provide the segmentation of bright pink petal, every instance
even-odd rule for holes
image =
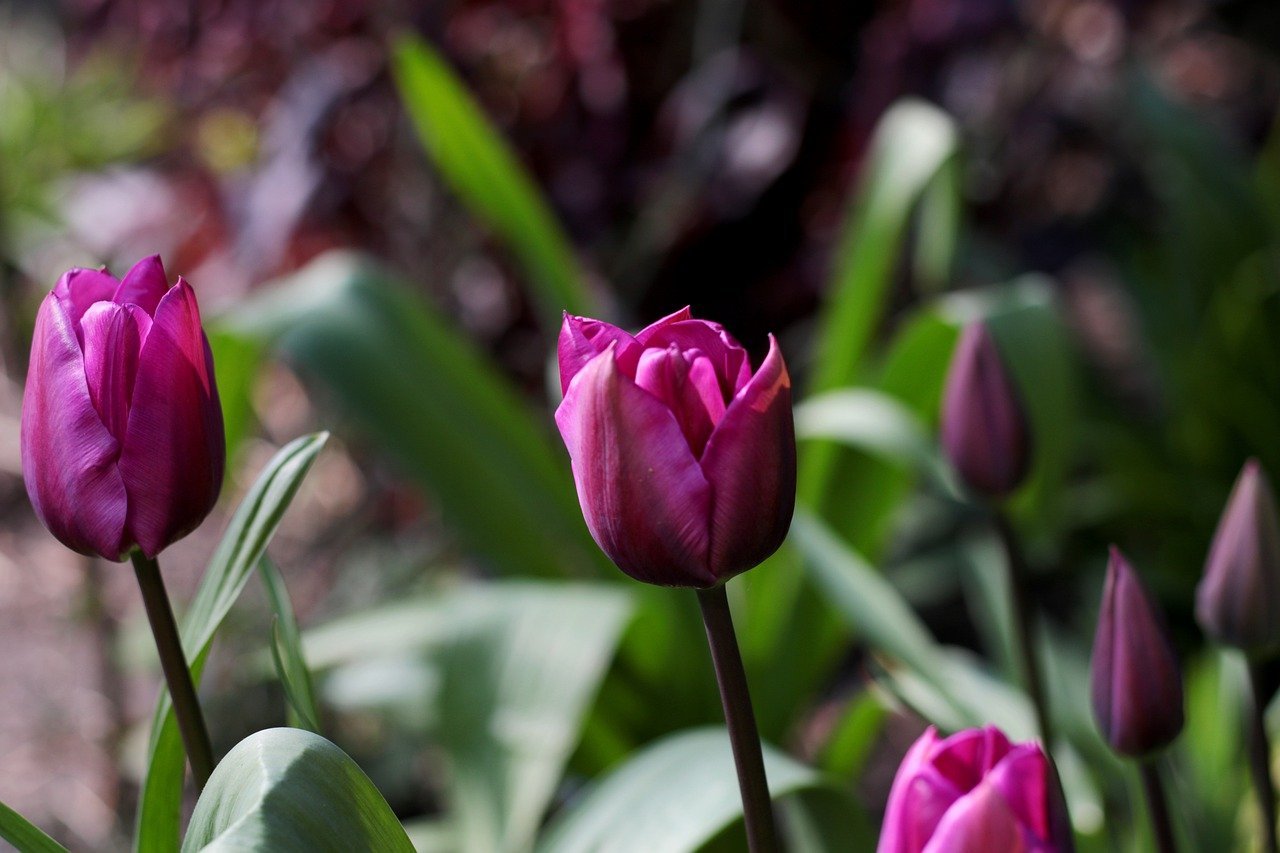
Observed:
[[[112,435],[121,442],[124,437],[142,337],[134,314],[144,317],[148,326],[151,320],[135,306],[126,307],[112,302],[97,302],[86,311],[80,323],[84,342],[84,370],[91,398],[102,421]]]
[[[770,337],[770,352],[754,377],[732,402],[708,442],[700,461],[703,472],[712,489],[713,506],[710,567],[719,581],[758,565],[778,548],[788,532],[794,508],[796,485],[796,453],[789,377],[776,340]]]
[[[675,344],[681,351],[698,350],[711,360],[719,377],[723,395],[727,398],[733,398],[747,383],[752,378],[748,354],[720,324],[698,319],[682,319],[670,322],[661,321],[645,329],[636,336],[636,340],[646,347],[665,348]]]
[[[922,853],[1025,853],[1030,849],[1027,841],[1012,812],[1000,793],[991,785],[984,782],[959,800],[946,812]]]
[[[634,377],[637,363],[642,349],[631,335],[624,330],[603,321],[566,314],[558,341],[558,356],[562,393],[566,393],[573,378],[590,361],[608,348],[610,344],[615,344],[622,371],[627,376]]]
[[[700,456],[716,424],[703,398],[702,390],[697,383],[706,379],[691,376],[692,365],[678,349],[672,347],[666,350],[649,349],[642,352],[636,372],[636,384],[659,400],[671,410],[695,457]],[[714,399],[718,404],[717,420],[724,410],[715,376],[711,372],[710,377]],[[709,367],[707,359],[703,358],[698,360]],[[705,377],[706,370],[699,375]]]
[[[569,452],[583,515],[596,542],[623,571],[641,581],[671,586],[706,587],[717,582],[707,567],[710,489],[671,411],[618,370],[612,347],[589,362],[574,378],[555,416]]]
[[[647,326],[636,335],[636,339],[642,343],[646,342],[652,335],[655,330],[664,326],[674,323],[692,319],[691,309],[688,305],[676,311],[663,317]]]
[[[1007,755],[1012,747],[1007,737],[996,727],[989,725],[979,728],[964,730],[946,739],[934,754],[933,766],[962,791],[970,790]]]
[[[121,282],[104,270],[94,270],[79,268],[74,268],[63,274],[55,285],[53,292],[60,298],[77,335],[77,340],[81,341],[79,324],[83,315],[94,302],[110,301]]]
[[[225,454],[223,422],[214,379],[211,353],[201,327],[195,296],[189,285],[181,278],[156,307],[154,322],[142,348],[120,467],[129,497],[129,530],[144,552],[152,557],[169,544],[194,529],[212,509],[221,486]]]
[[[73,550],[118,560],[129,543],[125,539],[127,508],[126,490],[116,464],[120,445],[100,419],[91,399],[84,364],[68,302],[52,292],[43,302],[36,319],[29,370],[23,401],[21,439],[24,481],[35,511],[53,535]]]
[[[931,835],[947,809],[958,797],[958,793],[936,789],[924,775],[928,770],[931,753],[938,741],[936,730],[931,726],[913,745],[899,766],[892,785],[876,853],[918,853]]]
[[[138,261],[124,277],[111,300],[120,304],[134,304],[140,307],[149,315],[155,316],[158,304],[170,289],[160,256],[154,255]]]

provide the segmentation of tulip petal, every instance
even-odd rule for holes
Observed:
[[[225,453],[225,438],[208,343],[202,330],[194,292],[181,277],[158,304],[153,323],[141,351],[120,468],[129,497],[129,531],[149,558],[198,525],[215,503],[221,486]]]
[[[1030,849],[1027,840],[1014,815],[1002,796],[990,783],[983,782],[955,803],[943,817],[922,853],[986,853],[993,850],[1002,853],[1024,853]]]
[[[64,309],[69,317],[79,341],[83,344],[80,327],[80,322],[84,313],[96,302],[110,301],[121,283],[105,270],[97,270],[74,268],[63,274],[56,284],[53,291],[62,301]]]
[[[1054,831],[1053,823],[1057,792],[1052,770],[1044,754],[1037,745],[1030,743],[1015,745],[986,777],[985,782],[998,791],[1017,821],[1041,840],[1048,841]]]
[[[933,832],[946,810],[959,796],[959,792],[938,791],[926,778],[932,751],[939,741],[935,727],[930,727],[913,745],[900,764],[893,781],[877,847],[877,853],[915,853],[921,849]]]
[[[717,580],[707,567],[710,489],[671,411],[620,371],[615,359],[616,344],[587,363],[573,379],[555,417],[568,449],[583,515],[596,542],[623,571],[641,581],[672,586],[711,587]]]
[[[134,318],[135,313],[144,318],[147,325],[152,321],[135,306],[124,306],[111,302],[97,302],[85,312],[80,323],[84,341],[84,370],[91,398],[102,422],[117,440],[123,441],[142,338],[138,323]]]
[[[748,354],[734,338],[719,324],[699,319],[682,319],[670,321],[666,318],[637,333],[636,340],[646,348],[665,348],[674,344],[682,351],[699,350],[712,361],[721,380],[722,392],[726,398],[732,398],[750,381],[751,373]]]
[[[779,547],[788,532],[794,508],[796,485],[795,445],[789,376],[776,340],[770,335],[770,352],[747,386],[733,399],[707,444],[699,463],[712,489],[711,555],[710,566],[720,581],[759,564]]]
[[[636,338],[642,343],[648,340],[656,329],[674,323],[693,319],[690,306],[686,306],[678,310],[669,314],[650,324],[636,334]]]
[[[566,393],[572,380],[586,364],[609,347],[611,343],[617,346],[616,352],[624,374],[634,377],[637,363],[642,349],[633,337],[623,329],[603,321],[566,314],[558,341],[558,359],[562,394]]]
[[[35,511],[53,535],[73,550],[118,560],[127,544],[125,538],[127,507],[126,490],[116,464],[120,446],[99,417],[90,394],[69,300],[55,292],[47,296],[37,314],[29,370],[22,406],[21,441],[24,480]]]
[[[1004,733],[994,726],[988,725],[979,728],[965,730],[946,739],[934,755],[933,764],[936,770],[962,791],[970,790],[1009,753],[1012,747]]]
[[[708,358],[697,358],[694,363],[702,365],[697,374],[693,373],[693,366],[678,349],[672,347],[665,350],[647,349],[641,354],[636,373],[636,384],[653,395],[672,411],[695,457],[700,456],[717,422],[725,410],[724,400],[719,396],[719,386]],[[711,404],[716,408],[710,412],[703,396],[703,387],[709,377],[711,385]]]
[[[111,301],[121,304],[134,304],[140,307],[149,315],[155,316],[158,304],[170,289],[161,259],[158,255],[153,255],[137,262],[123,278]]]

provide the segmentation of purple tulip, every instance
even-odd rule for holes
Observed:
[[[671,586],[709,588],[760,563],[777,549],[787,534],[794,507],[796,466],[789,377],[776,341],[771,336],[769,354],[753,374],[747,352],[718,324],[692,318],[687,307],[653,324],[634,336],[605,322],[566,315],[559,341],[560,376],[565,396],[555,417],[569,452],[582,511],[595,541],[623,571],[640,581]]]
[[[1015,385],[1008,374],[991,334],[982,322],[974,322],[964,328],[952,358],[945,385],[941,416],[942,447],[968,488],[987,497],[996,498],[1007,496],[1020,485],[1028,471],[1030,459],[1030,433]]]
[[[970,851],[1065,853],[1074,847],[1056,774],[1040,747],[1034,743],[1012,744],[998,728],[988,726],[978,729],[968,729],[941,740],[932,726],[917,740],[900,765],[892,786],[876,853],[966,853]]]
[[[1104,738],[1117,753],[1139,758],[1172,742],[1183,728],[1184,718],[1182,678],[1169,636],[1161,615],[1151,601],[1131,566],[1118,549],[1112,546],[1091,661],[1091,695],[1094,714]]]
[[[1196,593],[1196,617],[1203,629],[1218,642],[1255,654],[1273,652],[1280,648],[1280,536],[1275,499],[1265,474],[1257,460],[1251,459],[1245,465],[1237,480],[1218,526],[1208,555],[1205,572]]]
[[[221,487],[225,455],[224,432],[211,355],[192,288],[181,277],[171,288],[158,255],[139,261],[121,281],[102,270],[73,269],[64,274],[41,305],[36,320],[22,415],[21,437],[24,480],[37,515],[56,538],[78,552],[120,560],[136,546],[149,558],[196,527],[212,509]]]

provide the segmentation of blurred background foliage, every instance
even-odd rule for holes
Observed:
[[[20,392],[34,307],[64,267],[108,263],[116,270],[153,251],[195,284],[211,329],[232,454],[227,494],[240,496],[278,446],[316,428],[334,429],[271,547],[274,563],[221,622],[203,685],[219,754],[255,730],[289,721],[321,731],[357,759],[423,850],[581,850],[619,832],[643,849],[734,849],[735,790],[724,787],[727,754],[703,728],[721,719],[693,596],[626,583],[586,535],[550,413],[559,397],[551,356],[562,309],[638,326],[684,305],[723,322],[759,358],[769,331],[779,335],[796,383],[801,506],[787,546],[729,587],[775,783],[798,849],[864,849],[876,826],[896,761],[927,721],[948,729],[992,720],[1020,738],[1034,731],[1013,661],[1001,551],[989,518],[960,492],[935,450],[940,387],[960,323],[988,317],[1026,398],[1037,440],[1032,478],[1015,498],[1061,742],[1054,745],[1083,850],[1144,849],[1136,782],[1095,735],[1083,688],[1107,544],[1121,545],[1168,611],[1188,676],[1188,731],[1169,755],[1181,834],[1197,850],[1248,846],[1239,737],[1225,702],[1242,672],[1207,645],[1191,619],[1192,594],[1218,513],[1245,457],[1280,477],[1280,135],[1273,130],[1280,85],[1280,12],[1268,1],[891,0],[870,4],[748,0],[471,0],[441,3],[106,0],[22,3],[0,5],[0,508],[6,521],[0,545],[0,798],[73,847],[122,847],[139,810],[164,839],[182,803],[151,804],[139,789],[155,681],[127,577],[52,549],[25,502],[16,447]],[[180,600],[191,594],[223,522],[211,521],[167,562]]]

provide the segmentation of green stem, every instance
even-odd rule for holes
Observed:
[[[745,827],[750,853],[773,853],[779,849],[777,839],[771,800],[767,784],[761,745],[725,589],[723,584],[713,588],[696,590],[707,635],[736,767],[743,806]]]
[[[1267,853],[1277,853],[1276,814],[1275,790],[1271,770],[1271,750],[1265,726],[1265,710],[1268,696],[1263,688],[1263,675],[1259,666],[1249,661],[1249,698],[1247,711],[1250,726],[1249,761],[1263,829],[1263,850]]]
[[[198,789],[203,791],[214,766],[211,744],[182,647],[170,603],[164,587],[157,561],[146,557],[136,548],[130,555],[133,563],[183,742]]]
[[[1156,842],[1158,853],[1177,853],[1164,788],[1156,763],[1153,759],[1149,761],[1140,761],[1139,767],[1148,806],[1148,812]]]
[[[1051,751],[1053,734],[1031,622],[1033,616],[1025,586],[1027,567],[1015,533],[1002,512],[997,510],[993,513],[994,523],[1007,556],[1008,578],[1011,600],[1011,613],[1015,635],[1014,642],[1024,678],[1025,687],[1032,700],[1042,740],[1047,754]]]

